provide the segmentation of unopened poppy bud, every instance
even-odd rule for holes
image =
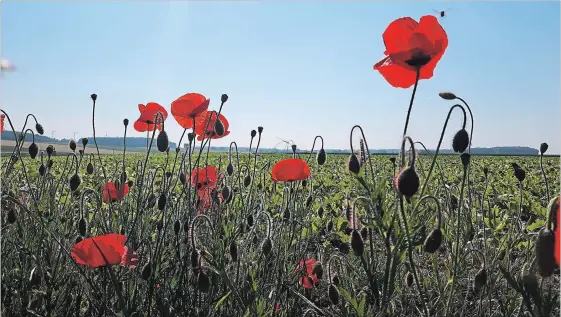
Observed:
[[[450,92],[442,92],[438,94],[442,99],[449,100],[453,100],[457,98],[456,95]]]
[[[134,184],[135,183],[131,180],[130,179],[127,183],[127,184],[129,187],[130,189]]]
[[[305,187],[307,186],[307,179],[306,181],[305,179],[301,181],[302,186]]]
[[[333,222],[330,220],[327,225],[327,229],[328,231],[332,231],[333,229]]]
[[[229,164],[227,166],[227,172],[228,176],[232,176],[234,171],[234,170],[233,166],[231,162],[229,162]]]
[[[257,128],[259,134],[261,134],[263,131],[263,127],[262,126],[258,126],[258,130]]]
[[[8,208],[7,222],[11,224],[15,223],[17,219],[16,213],[14,209],[12,208]]]
[[[224,125],[220,119],[216,119],[214,123],[214,133],[218,136],[223,136],[225,132],[225,128]]]
[[[477,292],[480,290],[486,285],[487,281],[487,272],[484,267],[483,269],[482,267],[476,274],[474,278],[474,288]]]
[[[317,211],[318,217],[322,218],[324,214],[324,210],[323,206],[319,206]]]
[[[468,132],[464,129],[460,129],[454,136],[453,138],[452,145],[453,150],[458,153],[462,153],[466,150],[469,145],[469,136]]]
[[[332,284],[336,285],[334,286],[339,286],[340,284],[340,279],[338,275],[336,274],[335,273],[332,277]]]
[[[470,163],[470,159],[471,155],[468,153],[462,153],[460,156],[460,157],[462,164],[463,167],[466,168],[468,167]]]
[[[47,145],[46,152],[49,157],[52,156],[52,155],[54,151],[54,147],[51,145],[49,145],[48,147]]]
[[[41,282],[41,277],[36,267],[34,267],[31,272],[30,275],[29,280],[29,284],[32,288],[33,287],[40,284]]]
[[[312,274],[315,274],[318,279],[320,279],[323,277],[323,273],[324,273],[323,267],[321,262],[316,262],[313,266],[312,270]]]
[[[359,161],[357,157],[353,152],[349,157],[347,161],[347,167],[350,172],[356,174],[357,176],[360,171],[360,165]]]
[[[152,271],[152,267],[150,262],[148,262],[144,267],[141,273],[141,278],[144,280],[148,280],[150,278]]]
[[[89,138],[82,138],[81,141],[84,148],[87,146],[89,140],[87,139]]]
[[[296,153],[297,146],[294,144],[292,145],[291,146],[292,152],[295,153]]]
[[[35,143],[31,143],[28,149],[29,154],[32,159],[35,159],[36,155],[37,156],[39,149],[37,144]]]
[[[93,101],[95,102],[97,99],[97,94],[91,94],[91,96],[90,96]]]
[[[254,223],[254,219],[252,214],[249,214],[247,218],[247,222],[248,226],[252,227]]]
[[[256,130],[251,130],[251,134],[250,132],[251,138],[254,138],[255,137],[257,133]]]
[[[38,134],[43,135],[44,133],[44,129],[42,125],[38,123],[36,123],[35,127],[35,131],[36,130]]]
[[[169,139],[166,131],[160,131],[160,132],[157,138],[157,147],[160,152],[166,152],[167,148],[168,150],[169,143]]]
[[[423,248],[424,252],[431,253],[431,254],[436,252],[440,247],[443,239],[443,234],[440,228],[437,228],[432,231],[427,237],[424,242]]]
[[[529,273],[525,273],[522,277],[522,283],[524,287],[529,294],[533,296],[537,295],[539,292],[539,284],[537,278],[534,274]]]
[[[222,94],[221,98],[221,102],[224,103],[229,99],[227,98],[229,98],[227,94]]]
[[[41,176],[44,176],[46,172],[46,168],[44,164],[42,163],[39,168],[38,171]]]
[[[191,132],[189,133],[188,134],[188,140],[189,142],[193,142],[193,141],[195,138],[196,134]]]
[[[79,222],[79,227],[78,225],[79,233],[82,236],[86,236],[87,227],[87,223],[85,218],[81,218]]]
[[[163,211],[166,205],[167,199],[167,198],[165,193],[161,193],[158,200],[158,209],[161,211]]]
[[[156,225],[156,229],[159,231],[161,231],[163,228],[164,224],[163,219],[161,219],[157,221]]]
[[[311,205],[313,201],[313,196],[310,194],[307,198],[305,204],[308,209]]]
[[[526,174],[525,170],[523,169],[515,163],[513,163],[514,171],[514,175],[517,179],[517,180],[521,182],[525,180]]]
[[[129,122],[129,121],[126,117],[123,121],[123,124],[126,128],[128,126]]]
[[[155,194],[151,193],[149,197],[148,196],[147,204],[147,208],[150,209],[154,207],[157,201]]]
[[[268,236],[263,242],[261,247],[263,255],[266,257],[269,255],[272,249],[272,242],[270,238]]]
[[[330,283],[328,290],[328,296],[330,300],[333,305],[337,305],[339,302],[340,295],[338,290],[335,285],[331,284]]]
[[[246,175],[248,176],[245,176],[244,181],[244,186],[247,187],[251,184],[251,179],[250,175]]]
[[[230,242],[229,250],[230,256],[233,262],[237,262],[238,258],[238,248],[237,244],[235,240],[232,240],[231,244]]]
[[[94,170],[94,167],[92,163],[90,161],[87,165],[86,171],[89,175],[93,174]]]
[[[351,247],[353,251],[356,256],[362,256],[364,252],[364,242],[361,235],[360,234],[357,230],[353,230],[352,234],[351,235]]]
[[[69,145],[70,150],[74,152],[76,150],[77,146],[76,141],[72,139],[69,142],[68,147]]]
[[[418,190],[420,185],[420,181],[419,177],[414,168],[410,167],[404,167],[398,175],[396,179],[395,186],[399,193],[407,198],[409,198],[416,194]]]
[[[182,171],[179,175],[179,179],[182,184],[185,185],[187,180],[186,181],[186,176]]]
[[[176,220],[174,224],[174,232],[177,236],[179,233],[181,228],[181,224],[179,220]]]
[[[546,143],[541,143],[540,147],[540,151],[541,155],[545,154],[547,152],[548,148],[548,144]]]
[[[221,194],[224,201],[228,202],[230,198],[230,194],[231,192],[229,187],[228,186],[224,186],[221,191]]]
[[[450,206],[452,210],[455,210],[459,207],[459,203],[458,199],[455,195],[451,195],[450,200]]]
[[[407,287],[411,287],[413,285],[414,279],[413,274],[411,272],[407,272],[405,278],[405,280]]]
[[[361,237],[362,235],[363,240],[366,240],[368,237],[368,229],[365,227],[363,227],[360,231]]]
[[[555,236],[553,231],[547,228],[543,228],[539,233],[535,246],[536,264],[537,264],[538,272],[542,278],[546,278],[552,275],[555,268],[556,264],[554,256],[555,244]]]
[[[84,153],[84,150],[83,149],[79,149],[79,153],[80,157],[82,157]]]
[[[78,174],[74,174],[70,179],[69,182],[70,188],[72,192],[76,191],[80,185],[81,183],[81,179]]]
[[[290,218],[291,213],[290,212],[288,208],[286,208],[283,213],[283,219],[285,220],[289,220]]]
[[[317,164],[320,165],[320,166],[325,164],[326,160],[326,153],[324,149],[322,147],[318,152],[316,158]]]
[[[208,293],[210,289],[210,280],[208,276],[202,271],[200,271],[197,278],[197,286],[198,290],[202,293]]]
[[[198,267],[199,263],[199,253],[195,248],[191,253],[190,257],[191,265],[194,268]]]
[[[489,171],[488,167],[484,167],[483,170],[484,175],[486,178],[488,174],[489,172]]]

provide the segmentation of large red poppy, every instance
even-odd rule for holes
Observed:
[[[103,203],[107,203],[112,202],[119,201],[125,197],[129,191],[130,189],[129,185],[125,183],[126,184],[121,184],[117,190],[117,185],[113,182],[108,182],[102,186]]]
[[[4,130],[4,126],[5,114],[0,114],[0,136]]]
[[[123,255],[128,254],[125,244],[126,240],[126,236],[119,234],[111,233],[103,235],[85,239],[75,244],[71,251],[72,256],[78,264],[86,265],[92,268],[102,267],[108,265],[114,265],[121,264],[123,259]]]
[[[220,136],[214,132],[214,128],[218,113],[215,111],[206,111],[196,118],[195,134],[197,135],[197,140],[201,141],[206,138],[217,139],[224,137],[230,134],[229,127],[229,123],[227,119],[221,114],[218,116],[218,120],[223,124],[224,128],[224,133]]]
[[[310,168],[304,160],[297,158],[289,158],[281,161],[274,165],[272,169],[272,178],[275,183],[281,181],[285,182],[296,181],[301,181],[307,179],[310,175]]]
[[[558,265],[560,264],[561,234],[561,214],[560,216],[561,210],[561,196],[560,196],[557,201],[557,216],[556,214],[557,224],[554,234],[555,234],[555,245],[554,254],[555,260]]]
[[[191,183],[193,187],[200,189],[208,188],[212,188],[216,187],[217,182],[218,178],[218,171],[216,167],[210,165],[202,168],[195,168],[191,175]]]
[[[302,273],[303,276],[299,277],[299,284],[306,288],[313,288],[319,280],[316,274],[313,274],[313,265],[317,262],[315,258],[308,258],[300,261],[296,269],[296,272]]]
[[[197,193],[199,198],[199,203],[197,212],[197,216],[206,213],[208,210],[212,205],[213,201],[212,192],[215,188],[207,187],[199,189]],[[223,201],[223,199],[222,195],[220,191],[217,191],[217,195],[219,202]]]
[[[208,108],[210,100],[201,94],[195,93],[189,93],[180,97],[171,104],[171,113],[174,118],[178,123],[181,126],[186,129],[193,128],[193,122],[195,118],[205,112]]]
[[[134,129],[139,132],[154,131],[154,123],[158,120],[156,128],[161,131],[163,129],[161,119],[161,117],[156,115],[160,112],[163,116],[163,120],[167,119],[168,114],[165,108],[158,104],[153,102],[149,102],[149,103],[145,105],[141,104],[137,105],[140,112],[140,116],[134,124]]]
[[[374,70],[378,70],[387,81],[391,85],[398,88],[408,88],[415,84],[416,78],[417,67],[420,67],[419,79],[430,79],[437,64],[445,52],[448,45],[448,38],[446,33],[434,15],[422,16],[418,24],[414,19],[408,17],[400,18],[390,23],[383,34],[383,38],[386,49],[384,53],[387,56],[374,65]]]

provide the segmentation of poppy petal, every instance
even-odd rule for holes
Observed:
[[[272,178],[275,182],[280,181],[286,182],[293,181],[299,181],[307,179],[310,175],[310,171],[309,167],[306,162],[301,159],[295,158],[289,158],[291,159],[286,159],[279,162],[273,166],[271,173],[272,174]]]
[[[76,262],[79,264],[87,265],[93,268],[102,267],[100,266],[120,264],[122,256],[124,252],[124,244],[126,241],[126,236],[112,233],[85,239],[77,244],[72,248],[71,253]]]
[[[409,41],[413,33],[419,25],[415,20],[409,17],[405,17],[392,21],[388,26],[382,35],[384,43],[386,48],[385,55],[391,55],[389,54],[410,50]]]
[[[445,31],[439,23],[437,17],[430,15],[421,17],[416,32],[423,34],[427,41],[429,41],[434,50],[434,53],[442,52],[447,48],[448,44],[448,39],[447,35]]]
[[[391,58],[388,56],[383,59],[374,65],[374,70],[380,71],[380,73],[391,86],[398,88],[408,88],[414,85],[416,77],[416,72],[410,69],[397,64],[393,62]],[[432,76],[432,69],[431,74]]]

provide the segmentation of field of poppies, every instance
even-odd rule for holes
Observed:
[[[226,118],[228,95],[223,94],[217,106],[201,93],[188,93],[176,99],[168,109],[155,102],[137,105],[141,116],[133,123],[123,119],[124,135],[130,129],[149,135],[145,154],[127,154],[125,141],[120,155],[99,154],[96,141],[96,109],[104,98],[91,94],[93,137],[69,142],[70,155],[54,155],[54,146],[43,148],[20,137],[11,156],[2,158],[1,283],[2,316],[459,316],[559,316],[559,194],[560,157],[546,156],[548,145],[543,143],[536,157],[487,157],[470,155],[474,113],[465,100],[449,91],[439,95],[451,104],[436,150],[426,151],[422,142],[406,133],[419,79],[429,79],[448,46],[448,37],[434,16],[423,16],[418,23],[410,17],[397,19],[384,31],[385,57],[373,67],[395,88],[413,88],[399,156],[369,156],[368,127],[355,126],[350,129],[349,155],[326,154],[322,136],[316,136],[312,151],[300,150],[296,143],[288,154],[260,154],[259,148],[266,126],[248,130],[249,152],[240,152],[233,140],[228,153],[210,153],[213,140],[227,137],[231,127]],[[185,129],[178,143],[188,147],[170,151],[166,126],[175,123]],[[44,134],[39,115],[29,114],[21,131],[25,134]],[[9,113],[2,109],[1,132],[16,134]],[[439,155],[440,147],[450,143],[457,155]],[[463,117],[462,127],[448,126],[451,115]]]

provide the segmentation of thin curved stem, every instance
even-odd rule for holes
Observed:
[[[422,67],[417,67],[416,73],[416,77],[414,86],[410,101],[404,128],[403,133],[403,138],[407,133],[407,131],[413,104],[416,92],[418,85],[420,74],[420,68]]]

